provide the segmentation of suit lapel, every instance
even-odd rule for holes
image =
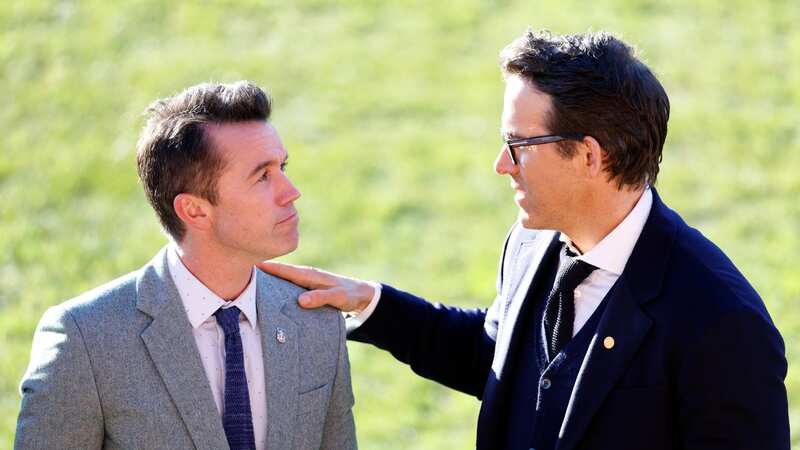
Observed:
[[[666,265],[675,239],[678,217],[662,203],[655,189],[651,187],[653,198],[650,214],[623,272],[606,298],[606,309],[601,319],[578,374],[559,435],[557,450],[573,450],[583,436],[592,419],[613,387],[624,373],[652,326],[652,320],[642,309],[643,305],[657,297],[661,291]],[[604,343],[605,337],[612,337],[615,341],[609,350]]]
[[[497,339],[491,374],[484,391],[483,400],[480,411],[477,448],[495,448],[502,436],[497,435],[497,430],[502,430],[507,419],[508,400],[513,393],[509,392],[510,387],[509,378],[502,375],[514,372],[513,359],[508,359],[514,352],[520,341],[520,317],[531,313],[531,305],[525,305],[527,295],[533,284],[539,282],[545,272],[538,269],[543,260],[547,260],[559,247],[558,233],[550,231],[543,231],[536,234],[536,238],[515,243],[520,247],[506,250],[512,252],[509,261],[512,265],[508,289],[504,289],[510,297],[507,302],[503,314],[503,325]]]
[[[187,317],[178,293],[167,270],[166,249],[162,250],[143,270],[137,283],[138,291],[137,308],[154,319],[142,333],[141,337],[197,449],[228,449],[220,415],[214,400]]]
[[[299,336],[296,323],[286,314],[289,308],[286,301],[293,301],[293,297],[270,278],[257,270],[257,301],[258,320],[263,350],[267,407],[267,434],[266,447],[272,449],[292,449],[294,436],[302,431],[295,428],[298,405],[299,374]]]
[[[575,447],[595,414],[610,391],[624,372],[633,356],[652,325],[652,320],[644,314],[629,290],[623,274],[607,298],[607,308],[588,349],[574,386],[559,436],[558,450],[569,450]],[[603,340],[607,337],[615,339],[612,348],[608,349]]]
[[[537,234],[534,240],[520,243],[521,247],[514,261],[515,271],[522,267],[526,269],[522,277],[512,276],[512,284],[509,292],[513,292],[513,296],[507,305],[504,317],[504,326],[501,334],[498,338],[493,365],[493,369],[499,381],[503,372],[507,370],[506,359],[513,350],[515,342],[519,340],[518,325],[520,321],[518,319],[525,303],[526,298],[531,287],[542,278],[544,271],[538,270],[541,262],[545,256],[556,250],[560,243],[558,239],[559,234],[551,231],[544,231]]]

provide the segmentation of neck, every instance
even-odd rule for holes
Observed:
[[[644,191],[644,187],[631,190],[625,188],[621,190],[613,189],[605,191],[592,191],[583,203],[575,209],[579,214],[571,226],[562,230],[582,253],[586,253],[592,249],[627,217],[636,205]]]
[[[248,286],[252,273],[254,263],[242,257],[233,256],[228,253],[201,243],[203,239],[193,239],[187,236],[177,246],[179,257],[188,270],[199,280],[215,294],[226,301],[231,301],[237,298]]]

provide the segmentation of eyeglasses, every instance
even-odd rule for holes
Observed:
[[[584,139],[585,135],[581,133],[563,133],[559,135],[547,135],[524,138],[505,140],[506,149],[514,165],[519,164],[513,149],[520,147],[558,142],[565,140],[574,140],[579,141]]]

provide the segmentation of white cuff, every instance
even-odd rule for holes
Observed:
[[[374,288],[374,294],[370,302],[366,308],[359,313],[355,315],[345,313],[348,329],[352,329],[358,327],[368,320],[377,306],[382,292],[382,288],[381,284],[373,281],[364,281]]]

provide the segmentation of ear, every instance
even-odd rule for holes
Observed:
[[[576,146],[578,150],[577,155],[576,162],[579,166],[579,172],[590,178],[595,178],[599,176],[603,173],[603,164],[605,152],[597,140],[590,136],[585,136],[583,140]]]
[[[188,229],[205,230],[209,229],[211,225],[212,209],[210,203],[206,200],[196,195],[185,193],[181,193],[176,196],[173,201],[173,207],[177,215],[184,223]]]

